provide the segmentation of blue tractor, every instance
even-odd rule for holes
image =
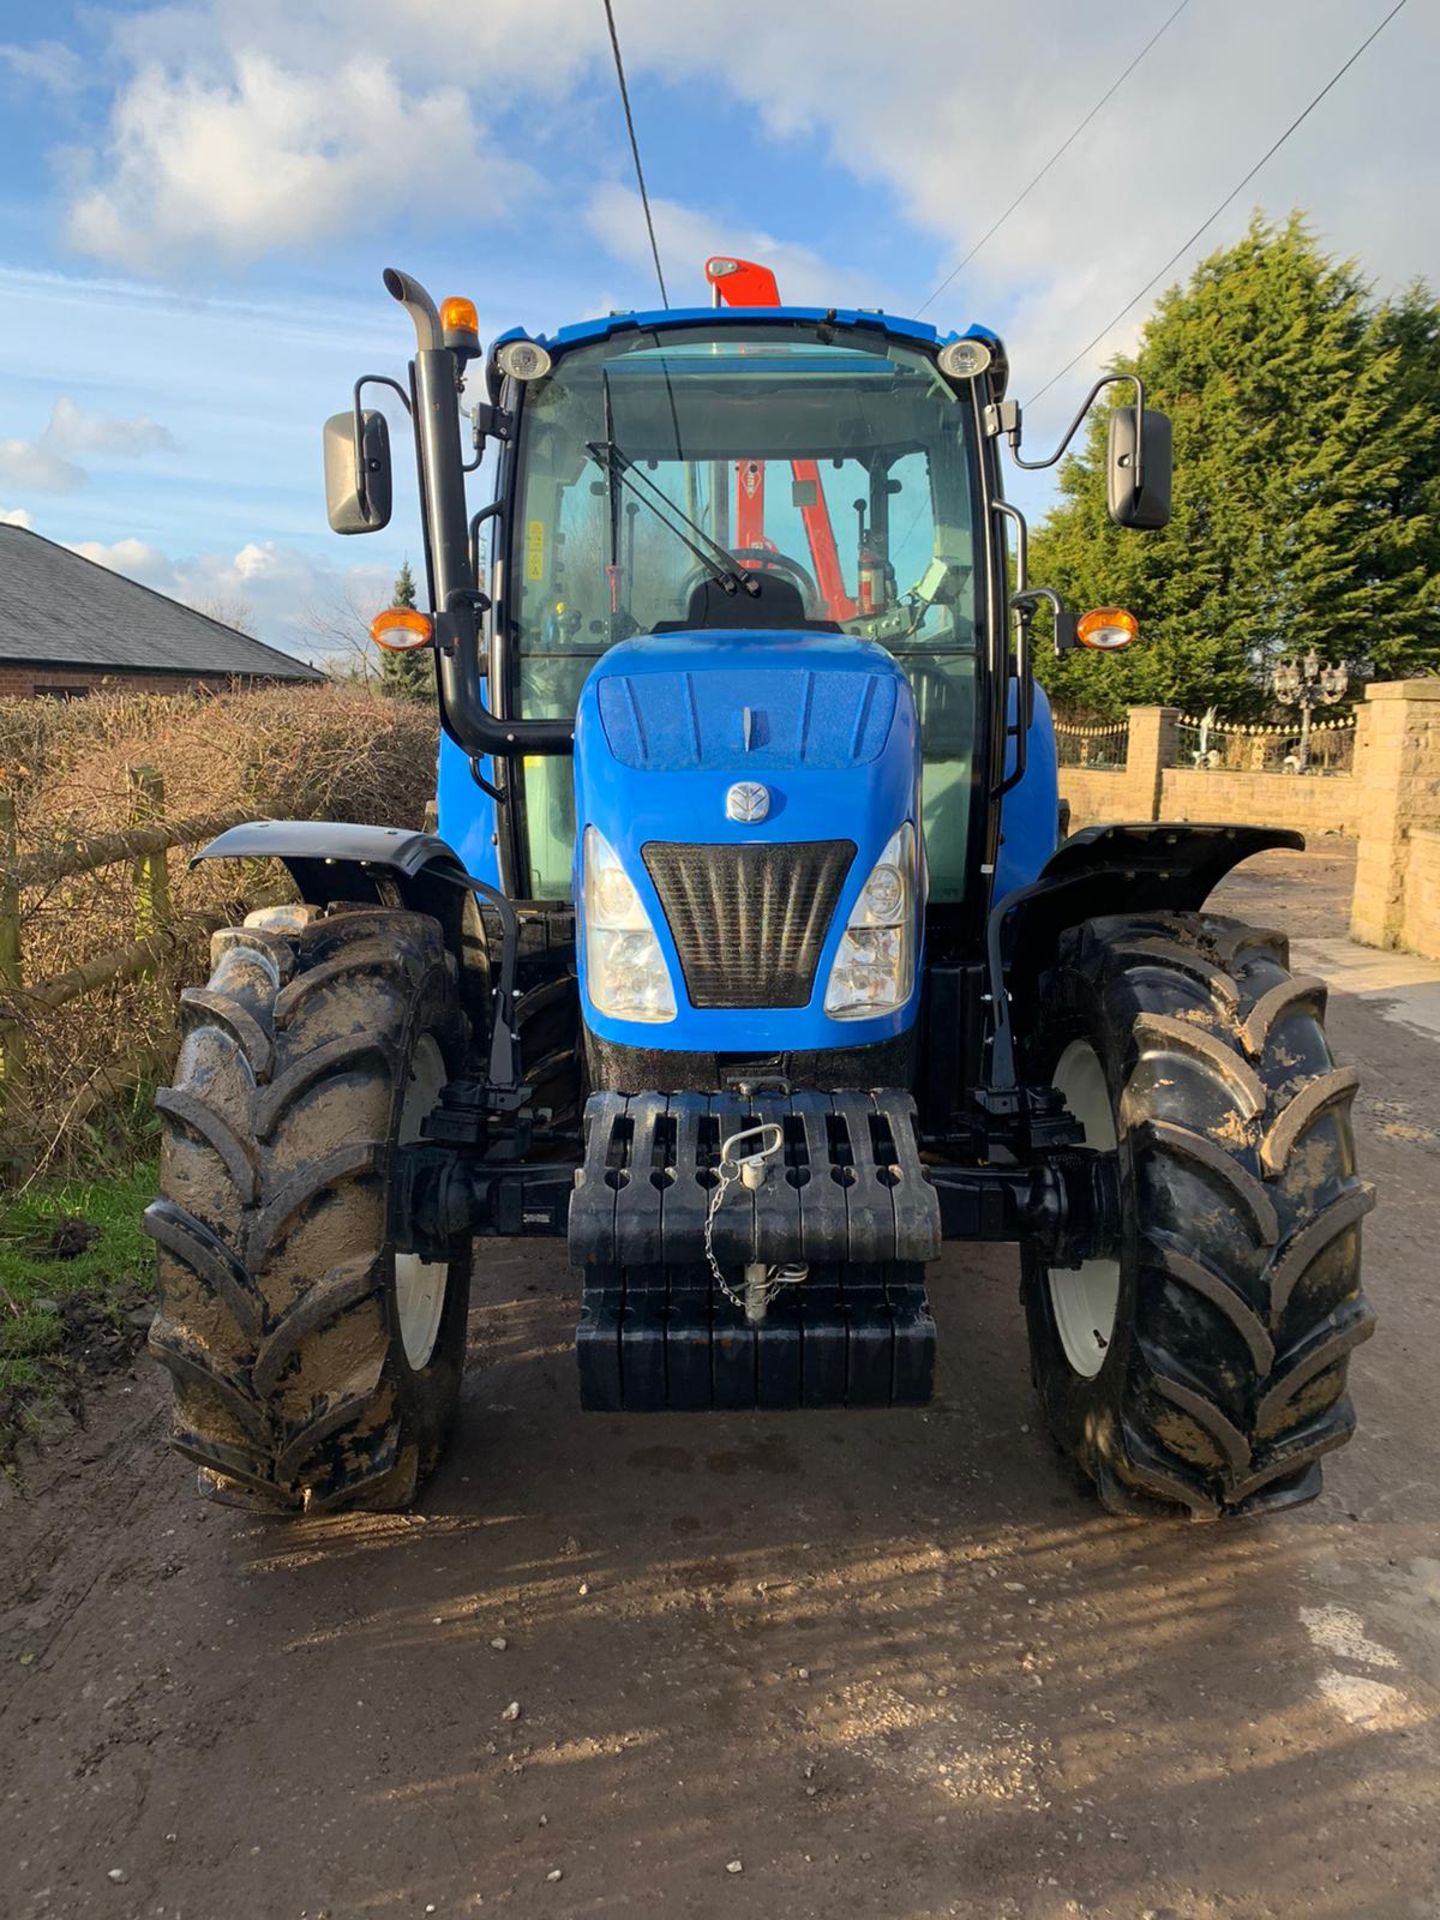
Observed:
[[[213,1497],[271,1512],[406,1505],[438,1459],[458,1405],[472,1264],[487,1235],[565,1236],[578,1284],[577,1383],[584,1406],[612,1411],[920,1406],[931,1394],[936,1341],[926,1284],[946,1240],[1017,1242],[1034,1384],[1056,1443],[1113,1511],[1227,1517],[1306,1500],[1352,1427],[1347,1354],[1372,1328],[1359,1280],[1360,1223],[1371,1192],[1356,1176],[1348,1111],[1356,1080],[1326,1046],[1323,982],[1289,973],[1285,939],[1207,912],[1210,890],[1241,859],[1300,839],[1272,828],[1140,823],[1062,833],[1052,720],[1032,674],[1032,632],[1061,647],[1124,645],[1135,623],[1116,608],[1075,618],[1028,578],[1024,518],[1001,496],[1001,442],[1025,465],[1002,342],[980,327],[959,336],[877,312],[746,304],[610,315],[538,339],[513,331],[482,352],[474,310],[391,270],[385,284],[413,322],[417,350],[397,393],[416,438],[429,605],[379,615],[376,640],[433,658],[441,717],[436,831],[267,820],[226,832],[201,857],[281,860],[300,898],[216,935],[210,983],[183,994],[183,1041],[163,1115],[162,1195],[148,1211],[162,1287],[151,1347],[174,1377],[176,1443]],[[341,534],[383,528],[392,504],[387,420],[363,404],[369,375],[324,432],[330,523]],[[1170,429],[1133,380],[1109,427],[1110,514],[1126,527],[1157,528],[1169,514]],[[465,487],[492,449],[496,497],[472,512]]]

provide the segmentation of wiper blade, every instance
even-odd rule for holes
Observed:
[[[758,598],[762,588],[754,574],[733,568],[730,553],[684,513],[612,440],[586,443],[591,456],[690,551],[708,578],[730,597],[741,591]]]

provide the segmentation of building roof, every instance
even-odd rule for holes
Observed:
[[[0,524],[0,663],[41,665],[53,668],[318,681],[324,677],[317,669],[24,528]]]

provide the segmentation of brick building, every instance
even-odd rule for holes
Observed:
[[[219,689],[237,682],[317,682],[325,677],[312,667],[21,527],[0,524],[0,697],[78,698],[103,685],[108,690],[186,692],[205,686]]]

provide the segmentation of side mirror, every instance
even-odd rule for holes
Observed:
[[[392,500],[392,474],[388,425],[383,413],[365,409],[358,417],[353,409],[330,417],[324,425],[324,457],[327,515],[333,532],[349,535],[381,530],[390,522]]]
[[[1143,445],[1137,432],[1137,408],[1120,408],[1110,415],[1107,463],[1109,516],[1117,526],[1153,531],[1167,525],[1171,510],[1173,441],[1169,417],[1146,407],[1143,413]]]

